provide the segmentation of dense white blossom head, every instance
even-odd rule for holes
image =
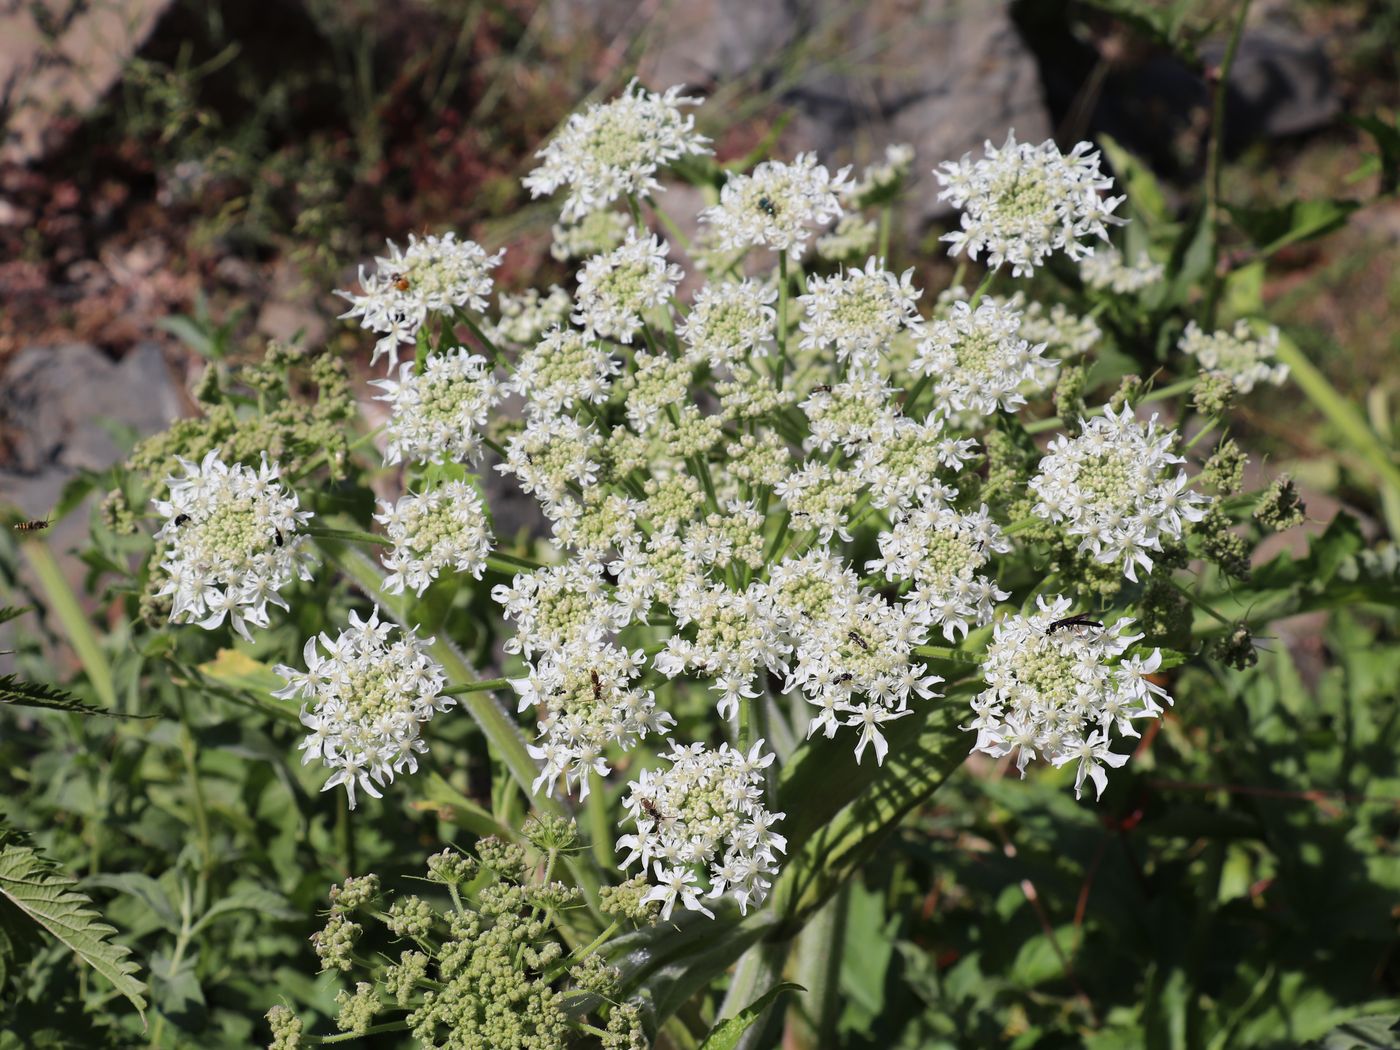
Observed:
[[[396,774],[417,772],[417,754],[428,751],[420,730],[436,713],[450,709],[456,700],[442,694],[443,670],[426,652],[433,639],[419,639],[413,631],[401,631],[388,622],[380,622],[377,607],[366,620],[350,612],[350,626],[333,639],[325,633],[307,640],[303,653],[306,671],[280,664],[274,669],[287,683],[272,695],[302,701],[301,721],[311,731],[302,745],[304,764],[318,759],[335,771],[322,790],[345,786],[353,810],[357,786],[375,798],[382,797],[378,788],[392,781]]]
[[[601,441],[593,427],[567,416],[538,413],[529,418],[524,429],[510,438],[506,447],[506,461],[496,465],[496,471],[516,477],[523,492],[534,494],[548,515],[566,496],[572,486],[585,488],[597,483],[600,466],[595,458]]]
[[[542,295],[538,289],[530,288],[518,294],[503,294],[499,296],[497,309],[498,319],[481,325],[483,333],[499,347],[520,349],[535,344],[543,334],[556,326],[567,323],[572,311],[572,299],[566,291],[557,285],[551,285],[547,294]]]
[[[1017,142],[1013,131],[1000,149],[986,141],[983,158],[974,160],[969,152],[958,161],[944,162],[934,173],[944,188],[938,196],[962,211],[960,229],[943,235],[951,243],[950,255],[966,251],[974,261],[985,252],[988,266],[1011,265],[1013,276],[1029,276],[1056,250],[1076,260],[1095,250],[1082,242],[1087,238],[1107,239],[1107,226],[1123,222],[1111,213],[1125,198],[1103,196],[1113,182],[1099,171],[1099,154],[1086,142],[1080,142],[1065,156],[1050,139],[1038,146]]]
[[[1069,535],[1080,538],[1079,548],[1105,564],[1120,563],[1127,578],[1136,581],[1136,568],[1152,571],[1151,551],[1161,551],[1163,539],[1176,540],[1182,536],[1187,522],[1199,521],[1205,514],[1208,498],[1189,489],[1189,477],[1177,467],[1185,461],[1171,451],[1177,437],[1173,430],[1158,431],[1155,414],[1146,424],[1137,421],[1126,404],[1119,415],[1108,409],[1104,416],[1083,420],[1081,433],[1075,437],[1061,436],[1052,442],[1029,486],[1037,501],[1033,513],[1061,525]]]
[[[1136,262],[1130,265],[1120,251],[1111,245],[1095,246],[1094,251],[1080,260],[1079,269],[1081,278],[1088,287],[1096,289],[1108,289],[1119,294],[1133,294],[1160,282],[1165,274],[1165,265],[1154,262],[1145,250],[1138,254]]]
[[[778,298],[778,290],[749,279],[735,283],[715,283],[707,285],[697,292],[685,319],[677,328],[677,333],[689,348],[689,357],[697,363],[704,362],[716,369],[756,357],[766,357],[775,331],[776,313],[772,305]]]
[[[816,389],[799,406],[807,417],[811,433],[806,445],[827,452],[839,445],[847,455],[852,455],[868,443],[879,442],[892,435],[900,418],[894,399],[894,389],[875,372],[860,371],[845,382]]]
[[[185,476],[167,478],[168,498],[152,502],[165,521],[155,537],[167,547],[160,566],[167,579],[156,595],[172,598],[171,621],[215,629],[227,618],[236,632],[251,641],[250,627],[268,627],[268,604],[289,608],[278,592],[296,576],[309,581],[311,557],[308,538],[300,531],[313,515],[300,509],[297,496],[279,483],[279,469],[264,458],[257,471],[243,464],[225,465],[217,448],[207,452],[199,464],[179,458]]]
[[[904,330],[918,331],[923,325],[916,311],[916,302],[921,293],[912,283],[912,268],[897,277],[872,256],[864,268],[856,267],[831,277],[813,276],[807,280],[807,293],[797,299],[803,310],[801,348],[817,350],[834,347],[838,361],[848,361],[855,367],[874,368],[892,341]]]
[[[938,413],[931,413],[921,422],[902,415],[895,418],[890,426],[873,432],[870,440],[858,446],[855,472],[869,488],[872,505],[878,508],[907,508],[917,505],[942,506],[954,499],[958,491],[943,479],[956,476],[975,456],[977,445],[975,439],[958,437],[949,431],[946,418]]]
[[[721,190],[720,203],[702,212],[699,219],[714,228],[720,244],[725,250],[742,250],[755,246],[764,246],[780,252],[803,249],[814,227],[826,225],[842,215],[841,195],[851,169],[842,167],[833,177],[826,167],[818,164],[815,154],[798,154],[790,164],[776,161],[762,162],[750,174],[731,176]]]
[[[398,378],[370,381],[384,392],[376,398],[393,406],[387,426],[388,443],[385,455],[386,462],[471,463],[479,456],[481,445],[480,429],[486,425],[490,411],[501,399],[501,391],[485,359],[461,349],[429,357],[421,374],[415,371],[413,361],[402,364]]]
[[[630,344],[643,325],[645,314],[650,310],[666,306],[683,274],[679,266],[667,262],[668,244],[654,235],[644,236],[633,228],[622,245],[610,252],[589,258],[579,272],[574,323],[584,326],[597,336]]]
[[[510,585],[496,585],[490,595],[502,608],[502,616],[515,624],[516,634],[505,643],[504,650],[531,658],[538,654],[557,659],[574,643],[598,644],[607,636],[625,627],[629,621],[628,609],[612,599],[597,567],[572,562],[517,574]]]
[[[529,747],[531,755],[542,762],[542,769],[531,790],[553,795],[561,778],[566,790],[578,789],[580,801],[589,794],[589,772],[605,776],[611,771],[604,756],[609,747],[625,752],[650,733],[663,733],[675,723],[670,715],[656,708],[654,692],[636,688],[634,682],[641,674],[646,660],[644,652],[579,639],[565,645],[558,655],[547,655],[527,667],[526,677],[512,682],[520,696],[519,710],[535,709],[539,720],[539,743]]]
[[[385,531],[394,546],[382,557],[385,568],[389,570],[384,586],[389,593],[400,594],[408,588],[421,596],[443,570],[470,574],[477,579],[481,578],[492,543],[485,507],[477,489],[465,481],[450,481],[418,495],[408,494],[393,503],[380,501],[375,519],[385,526]]]
[[[645,899],[662,902],[662,918],[668,920],[676,904],[714,917],[700,900],[733,897],[744,911],[763,902],[779,869],[778,855],[786,852],[786,839],[772,829],[785,815],[766,809],[764,771],[774,756],[763,752],[764,741],[758,740],[747,754],[722,744],[715,751],[702,744],[676,745],[662,757],[670,766],[642,771],[622,803],[637,832],[620,836],[616,847],[627,852],[620,865],[625,869],[636,864],[656,883]]]
[[[1155,649],[1145,657],[1126,653],[1143,636],[1127,634],[1133,620],[1125,617],[1105,626],[1056,624],[1071,615],[1069,598],[1041,596],[1030,615],[1015,614],[997,622],[981,671],[987,687],[971,702],[975,718],[967,728],[978,735],[973,749],[995,757],[1014,756],[1016,768],[1024,775],[1028,763],[1040,757],[1056,766],[1076,764],[1075,795],[1080,796],[1085,779],[1091,781],[1100,797],[1107,782],[1107,768],[1121,767],[1130,755],[1109,750],[1116,737],[1138,737],[1132,720],[1158,717],[1171,698],[1149,678],[1161,665],[1161,653]]]
[[[390,241],[388,257],[376,257],[372,274],[360,267],[360,293],[338,291],[352,306],[342,317],[359,317],[361,326],[381,334],[370,364],[387,354],[391,371],[397,364],[400,345],[413,345],[419,329],[430,313],[450,316],[455,309],[486,310],[493,283],[490,272],[502,261],[504,250],[490,255],[475,241],[458,241],[452,232],[440,237],[428,236],[421,239],[410,233],[406,252]]]
[[[585,403],[599,404],[608,400],[611,381],[621,370],[621,362],[609,354],[608,348],[596,338],[572,328],[554,327],[518,360],[515,372],[506,386],[526,398],[527,408],[534,412],[555,413]]]
[[[967,302],[954,302],[948,315],[929,323],[927,338],[920,343],[913,369],[931,378],[938,400],[953,410],[985,416],[1001,411],[1013,411],[1027,401],[1020,387],[1036,379],[1042,370],[1053,365],[1042,358],[1045,344],[1033,345],[1021,337],[1021,314],[1008,304],[985,300],[974,310]]]
[[[574,221],[625,196],[644,197],[661,188],[654,175],[662,168],[687,155],[709,154],[709,141],[694,129],[694,116],[681,108],[698,105],[700,100],[682,95],[683,87],[674,86],[659,94],[646,89],[634,79],[619,97],[571,115],[562,130],[537,155],[543,162],[522,180],[534,198],[551,194],[561,187],[569,187],[561,214],[566,221]]]
[[[1226,378],[1239,393],[1250,393],[1258,383],[1281,385],[1289,374],[1288,366],[1275,360],[1279,339],[1279,329],[1271,326],[1261,335],[1256,335],[1247,321],[1239,320],[1231,331],[1219,331],[1207,334],[1193,321],[1189,322],[1178,345],[1182,352],[1194,358],[1203,372]]]

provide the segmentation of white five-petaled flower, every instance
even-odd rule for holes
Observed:
[[[352,304],[342,318],[360,317],[361,326],[381,334],[370,364],[387,354],[391,371],[397,366],[400,345],[414,343],[419,329],[430,313],[450,316],[455,308],[484,312],[493,283],[490,271],[500,264],[505,251],[490,255],[475,241],[458,241],[451,231],[442,237],[409,235],[409,248],[403,252],[391,240],[387,257],[375,257],[375,271],[368,274],[362,266],[359,274],[360,292],[337,291]]]
[[[1061,436],[1053,441],[1028,487],[1037,500],[1033,513],[1061,525],[1069,535],[1080,537],[1079,548],[1105,564],[1120,563],[1127,578],[1136,582],[1138,566],[1150,573],[1154,564],[1149,552],[1162,550],[1162,539],[1177,540],[1183,535],[1186,523],[1203,519],[1210,498],[1190,490],[1188,476],[1176,467],[1185,460],[1171,451],[1176,439],[1175,430],[1158,431],[1155,414],[1146,424],[1138,422],[1126,404],[1119,415],[1108,409],[1104,416],[1083,420],[1081,433],[1075,437]]]
[[[390,573],[385,580],[385,590],[398,595],[408,588],[421,596],[444,569],[468,574],[480,580],[491,548],[492,540],[482,499],[475,487],[463,481],[450,481],[419,495],[407,494],[394,503],[380,501],[375,520],[383,524],[393,547],[384,555],[383,562]]]
[[[160,565],[167,578],[157,595],[172,598],[171,621],[215,629],[227,618],[237,633],[251,641],[250,627],[268,627],[268,604],[289,608],[278,592],[295,577],[309,581],[311,557],[307,537],[300,531],[313,515],[300,509],[297,496],[278,482],[279,469],[264,457],[257,471],[242,464],[226,465],[215,447],[197,465],[180,457],[185,476],[168,478],[169,498],[152,502],[165,521],[155,538],[168,546]]]
[[[1014,276],[1029,276],[1056,250],[1076,260],[1094,251],[1083,239],[1096,237],[1106,241],[1108,225],[1125,222],[1112,213],[1125,198],[1103,196],[1113,182],[1099,171],[1099,155],[1088,142],[1080,142],[1065,156],[1051,139],[1037,146],[1016,141],[1013,131],[1000,149],[986,141],[983,158],[974,160],[969,152],[958,161],[944,162],[934,173],[943,187],[938,197],[961,209],[961,228],[941,238],[951,243],[950,254],[956,255],[965,250],[974,261],[985,251],[988,265],[995,268],[1009,262]]]
[[[443,671],[426,651],[433,639],[419,639],[412,629],[391,640],[395,625],[379,620],[377,607],[366,620],[350,612],[350,626],[333,639],[325,633],[307,640],[304,649],[305,672],[283,664],[273,668],[287,683],[272,695],[302,701],[301,720],[310,732],[302,746],[304,764],[319,759],[335,771],[322,790],[345,786],[351,809],[355,808],[357,787],[377,798],[382,796],[378,788],[392,781],[396,774],[417,772],[417,755],[428,750],[420,730],[436,713],[450,709],[456,700],[443,694]]]
[[[778,855],[786,852],[786,839],[771,829],[786,814],[770,812],[765,805],[764,770],[775,756],[764,753],[764,740],[758,740],[746,754],[723,744],[715,751],[702,744],[674,745],[663,757],[670,768],[643,770],[622,802],[637,831],[620,837],[616,847],[629,853],[620,863],[624,869],[640,862],[643,873],[651,869],[657,884],[644,899],[663,903],[662,917],[667,919],[676,904],[712,916],[699,899],[734,898],[742,911],[763,901],[779,868]]]
[[[1171,697],[1146,677],[1160,668],[1161,654],[1155,648],[1147,658],[1124,655],[1143,636],[1127,634],[1133,620],[1125,617],[1105,626],[1054,626],[1070,614],[1071,599],[1039,597],[1034,612],[1014,615],[997,622],[982,668],[986,687],[971,703],[975,717],[965,729],[978,733],[973,749],[995,757],[1014,756],[1016,768],[1023,776],[1028,763],[1039,757],[1059,766],[1077,762],[1075,789],[1078,797],[1087,778],[1101,795],[1107,780],[1106,767],[1123,766],[1129,756],[1109,750],[1113,736],[1138,737],[1133,720],[1158,717]]]
[[[826,167],[818,164],[814,153],[797,155],[790,164],[776,161],[761,162],[750,174],[731,176],[722,189],[720,203],[701,213],[700,219],[714,228],[720,245],[727,250],[741,251],[753,246],[764,246],[779,252],[802,251],[814,227],[824,225],[840,217],[843,212],[840,197],[846,186],[850,168],[842,168],[833,177]]]
[[[655,177],[657,171],[687,155],[710,154],[708,140],[694,129],[694,115],[682,112],[682,107],[698,105],[698,99],[682,95],[683,88],[676,85],[659,94],[645,89],[634,79],[619,97],[570,116],[562,130],[536,155],[544,161],[522,180],[534,198],[547,195],[566,185],[569,191],[561,212],[565,221],[575,221],[624,197],[644,197],[661,188]]]

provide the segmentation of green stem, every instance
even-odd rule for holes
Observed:
[[[1251,0],[1241,0],[1237,17],[1218,71],[1214,90],[1206,180],[1206,219],[1211,231],[1211,247],[1212,265],[1208,278],[1205,317],[1205,327],[1208,332],[1214,329],[1222,282],[1218,272],[1220,213],[1223,151],[1228,79],[1240,45]]]
[[[344,869],[346,877],[354,876],[358,868],[358,862],[354,822],[350,813],[348,793],[338,792],[340,799],[337,815],[337,834],[343,858]]]
[[[190,788],[194,807],[200,854],[202,862],[201,880],[208,880],[214,865],[212,852],[210,828],[206,801],[197,763],[197,750],[189,722],[187,706],[187,691],[180,689],[177,693],[181,726],[180,748],[190,783]]]
[[[442,690],[443,695],[460,695],[478,692],[504,690],[512,688],[509,678],[495,678],[493,679],[485,679],[470,683],[455,685]]]
[[[887,202],[881,207],[879,221],[877,256],[880,261],[880,265],[888,268],[888,258],[892,221],[892,204]]]
[[[387,1022],[369,1026],[362,1034],[348,1032],[330,1036],[323,1036],[305,1035],[301,1037],[304,1044],[309,1046],[326,1045],[349,1042],[370,1035],[391,1032],[408,1030],[410,1026],[406,1019],[397,1021]]]
[[[990,270],[986,273],[971,297],[968,304],[970,308],[975,309],[983,297],[990,288],[999,271],[999,267]]]
[[[359,530],[338,529],[321,527],[309,527],[305,530],[307,535],[320,539],[329,539],[355,543],[364,543],[379,546],[393,546],[392,541],[381,535]]]

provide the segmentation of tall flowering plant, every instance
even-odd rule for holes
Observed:
[[[1242,498],[1243,453],[1215,433],[1234,399],[1286,378],[1274,334],[1245,323],[1209,334],[1214,310],[1163,321],[1181,334],[1159,361],[1124,358],[1121,319],[1161,293],[1165,269],[1150,243],[1132,260],[1113,242],[1129,211],[1093,146],[994,144],[933,171],[959,223],[945,238],[958,272],[943,288],[928,288],[889,260],[890,212],[914,170],[902,147],[857,177],[808,153],[739,170],[718,165],[694,121],[695,99],[637,86],[576,116],[543,148],[525,186],[561,206],[554,255],[580,261],[573,286],[498,293],[492,274],[503,255],[449,234],[392,246],[343,295],[388,370],[360,400],[343,365],[319,358],[315,409],[233,413],[211,380],[207,416],[144,448],[161,520],[144,606],[149,616],[249,638],[297,623],[298,578],[340,595],[345,616],[264,665],[271,697],[304,726],[303,760],[354,809],[413,799],[437,763],[439,727],[468,718],[483,735],[496,777],[489,811],[459,793],[474,830],[496,834],[480,862],[502,879],[474,912],[461,901],[476,861],[453,859],[448,914],[396,904],[390,928],[417,946],[389,969],[352,951],[358,932],[342,899],[317,947],[338,969],[367,971],[340,1017],[345,1032],[406,1029],[454,1047],[454,1009],[501,1047],[557,1045],[562,1031],[609,1046],[645,1046],[688,996],[738,962],[719,1013],[731,1018],[775,987],[794,937],[900,822],[968,756],[1063,780],[1088,805],[1114,788],[1143,732],[1172,706],[1170,669],[1192,654],[1241,666],[1255,658],[1247,622],[1191,617],[1210,589],[1249,572],[1241,519],[1283,528],[1301,516],[1290,486]],[[456,977],[476,930],[502,931],[475,966],[515,973],[522,997],[500,1003]],[[293,401],[296,354],[278,348],[243,380]],[[700,187],[708,203],[688,222],[665,211],[667,171]],[[492,510],[526,497],[538,522],[510,536]],[[298,1045],[303,1022],[282,1007],[273,1012],[276,1046]],[[549,1020],[547,1037],[526,1024],[525,1003]],[[517,828],[523,801],[537,816],[528,832]]]

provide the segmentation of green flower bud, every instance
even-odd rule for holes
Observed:
[[[1274,481],[1261,497],[1252,515],[1264,527],[1277,532],[1302,524],[1305,517],[1305,507],[1291,478],[1287,475],[1282,475]]]
[[[368,982],[357,982],[355,993],[352,995],[343,990],[336,995],[336,1002],[340,1009],[337,1018],[337,1026],[344,1032],[348,1032],[358,1036],[364,1035],[381,1007],[378,997],[373,985]]]
[[[362,931],[362,927],[348,919],[343,912],[337,910],[332,912],[325,927],[310,939],[322,965],[322,970],[335,969],[347,972],[351,969],[353,950]]]
[[[272,1039],[267,1050],[296,1050],[300,1047],[303,1023],[289,1008],[283,1005],[275,1005],[268,1010],[265,1016],[271,1026]]]
[[[1191,391],[1193,407],[1203,415],[1213,417],[1221,416],[1227,413],[1238,400],[1239,392],[1231,378],[1219,373],[1209,372],[1199,375]]]
[[[1205,463],[1201,476],[1202,483],[1210,486],[1223,495],[1232,495],[1240,491],[1243,484],[1243,474],[1248,458],[1232,440],[1226,439],[1219,444],[1214,453]]]
[[[329,895],[333,908],[343,911],[352,911],[367,905],[379,896],[380,884],[378,875],[371,873],[361,877],[348,877],[342,885],[332,888]]]
[[[455,885],[470,881],[475,874],[476,864],[474,859],[449,848],[429,857],[427,861],[428,879],[434,882]]]
[[[428,903],[414,894],[395,901],[389,909],[386,925],[397,936],[406,936],[416,938],[426,937],[432,928],[436,913]]]

